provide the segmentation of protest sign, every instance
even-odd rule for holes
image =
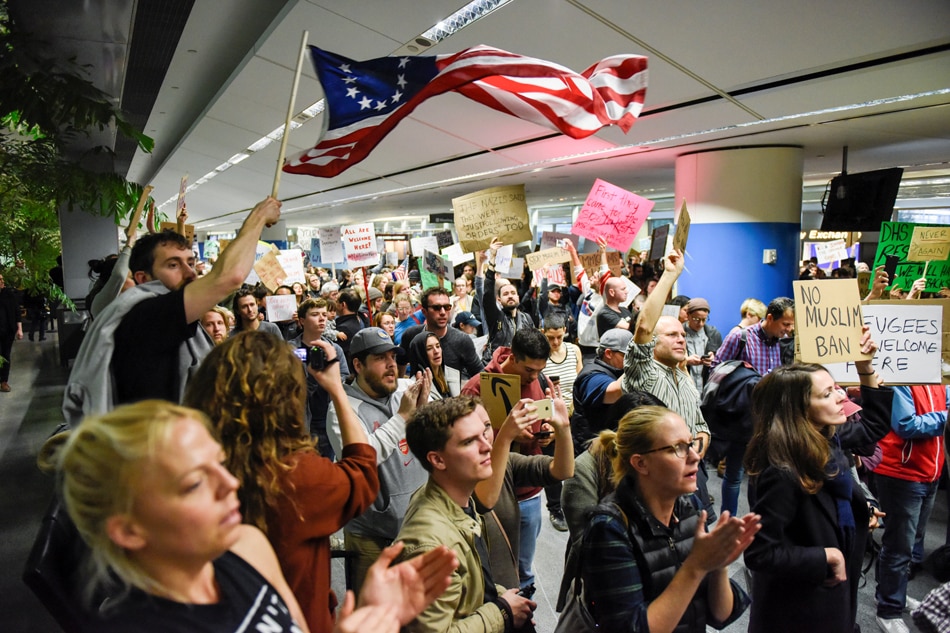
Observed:
[[[410,247],[412,255],[416,257],[423,257],[425,251],[428,250],[434,252],[438,252],[439,250],[437,237],[433,236],[427,236],[423,237],[410,238]]]
[[[319,237],[311,238],[309,257],[311,265],[317,267],[323,267],[324,265],[321,258],[322,254],[321,253],[320,241]]]
[[[344,263],[345,259],[341,233],[341,227],[336,227],[322,228],[318,229],[318,233],[320,242],[320,250],[321,261],[325,266]]]
[[[514,375],[483,372],[480,375],[480,397],[492,423],[493,429],[498,429],[504,422],[514,405],[520,400],[521,394],[520,376]]]
[[[362,224],[342,226],[341,230],[346,257],[346,264],[349,269],[353,269],[368,266],[376,266],[380,260],[373,223],[362,223]]]
[[[432,236],[436,239],[437,245],[437,249],[433,249],[435,253],[438,252],[442,249],[450,246],[454,243],[454,239],[450,230],[444,230],[436,233]]]
[[[269,251],[253,264],[253,270],[258,276],[260,281],[273,293],[287,276],[277,257],[278,252],[273,251]]]
[[[860,350],[863,322],[857,283],[854,279],[828,279],[813,281],[793,281],[795,304],[795,332],[800,348],[802,361],[820,364],[869,359]]]
[[[440,286],[438,276],[429,271],[425,267],[424,257],[420,257],[416,259],[417,263],[417,268],[420,273],[420,281],[423,289]],[[443,286],[449,293],[451,296],[452,288],[452,282],[443,278]]]
[[[637,233],[653,207],[654,202],[597,178],[572,228],[571,233],[596,241],[598,237],[607,237],[609,246],[623,253],[629,249]]]
[[[265,297],[266,313],[266,319],[270,322],[279,322],[293,320],[297,315],[297,308],[296,297],[292,294],[288,295],[272,295]]]
[[[277,257],[285,273],[285,277],[281,284],[285,285],[290,285],[296,282],[306,284],[304,273],[302,253],[299,249],[288,249],[286,250],[281,250]]]
[[[579,239],[576,235],[564,233],[546,231],[542,233],[540,244],[540,249],[543,250],[559,246],[559,240],[570,240],[573,244],[576,251],[579,247]]]
[[[600,253],[579,254],[579,258],[583,267],[587,272],[588,276],[592,283],[595,283],[599,276],[601,261]],[[608,266],[612,274],[617,277],[621,276],[622,260],[620,253],[615,251],[609,251],[606,253]],[[576,276],[579,271],[575,270],[571,273]]]
[[[454,266],[470,261],[474,261],[475,258],[473,253],[465,253],[460,243],[455,243],[448,247],[441,250],[442,255],[448,258]]]
[[[865,325],[869,326],[872,339],[878,344],[878,351],[872,364],[887,385],[936,384],[941,382],[942,376],[941,368],[943,329],[943,307],[939,305],[908,305],[912,302],[896,301],[882,301],[863,306],[862,311]],[[839,384],[856,384],[860,381],[853,362],[825,364],[825,366]]]
[[[520,257],[512,257],[507,272],[501,275],[504,278],[514,280],[519,280],[523,277],[524,271],[524,259]]]
[[[189,174],[185,174],[180,181],[180,186],[178,196],[176,203],[176,218],[185,207],[185,194],[187,189],[188,175]]]
[[[495,262],[495,271],[501,274],[507,274],[509,271],[513,257],[513,245],[506,245],[499,248],[496,253]]]
[[[817,264],[824,264],[839,261],[850,258],[845,241],[841,239],[825,242],[818,242],[814,243],[817,260]]]
[[[426,250],[423,257],[425,269],[438,277],[442,277],[445,280],[454,280],[454,269],[448,261],[438,254],[431,251]]]
[[[193,242],[195,233],[195,227],[191,224],[184,224],[184,236],[189,242]],[[178,233],[178,225],[174,222],[160,222],[160,229],[162,231],[169,230]]]
[[[567,282],[563,267],[559,265],[550,266],[532,269],[533,276],[535,285],[540,288],[542,279],[547,278],[549,284],[555,284],[562,287],[567,287]]]
[[[673,248],[685,254],[691,220],[688,210],[685,199],[684,200],[679,215],[676,221],[676,227],[673,239]]]
[[[536,270],[545,266],[555,265],[571,261],[571,255],[566,249],[558,247],[554,247],[525,255],[524,259],[526,264],[530,270]]]
[[[391,266],[393,267],[398,266],[399,262],[399,253],[393,251],[389,251],[385,253],[385,262],[387,266]]]
[[[923,226],[915,226],[913,232],[907,259],[911,261],[942,261],[950,257],[950,227],[946,226],[935,227]]]
[[[452,199],[456,220],[455,225],[462,246],[468,253],[487,249],[494,237],[498,237],[506,245],[532,239],[523,184],[514,186],[496,187],[483,190],[457,198]]]
[[[884,265],[889,275],[891,287],[896,286],[908,292],[916,280],[922,277],[926,266],[926,284],[925,291],[936,292],[946,286],[950,286],[950,260],[913,261],[909,259],[910,244],[913,239],[914,229],[918,227],[941,228],[945,227],[898,222],[882,222],[878,247],[872,269]]]

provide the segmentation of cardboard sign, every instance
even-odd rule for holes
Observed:
[[[824,264],[839,261],[850,258],[845,241],[841,239],[825,242],[818,242],[814,244],[818,264]]]
[[[673,248],[680,251],[681,253],[685,253],[689,231],[691,223],[691,218],[687,209],[685,198],[676,222],[676,227],[673,239]]]
[[[270,322],[281,322],[295,319],[297,315],[297,309],[296,296],[292,295],[272,295],[265,297],[266,315],[266,320]]]
[[[599,253],[579,254],[579,258],[592,284],[595,284],[599,276],[601,262],[601,258]],[[621,276],[622,262],[621,253],[614,251],[609,251],[606,253],[608,266],[613,275],[618,277]],[[571,272],[575,277],[578,271]]]
[[[195,227],[191,224],[185,224],[184,227],[185,232],[184,235],[189,242],[193,242],[195,233]],[[174,222],[160,222],[160,229],[162,231],[169,230],[178,233],[178,225]]]
[[[362,224],[343,226],[341,230],[346,258],[346,264],[349,269],[360,268],[366,266],[375,266],[379,264],[380,258],[373,223],[362,223]]]
[[[497,237],[505,244],[512,244],[532,239],[527,207],[525,199],[524,185],[496,187],[483,190],[457,198],[452,198],[459,240],[465,250],[471,252],[487,249],[493,238]]]
[[[887,385],[930,384],[939,384],[942,379],[941,363],[944,333],[943,320],[943,305],[907,305],[912,302],[896,301],[883,301],[864,306],[862,310],[865,325],[869,326],[872,339],[878,344],[878,351],[872,363]],[[860,380],[853,362],[826,364],[825,366],[837,382],[843,384],[858,384]]]
[[[302,251],[298,249],[289,249],[285,250],[281,250],[277,257],[286,275],[282,283],[284,285],[290,285],[296,282],[306,284],[304,273]]]
[[[908,261],[942,261],[950,257],[950,227],[946,226],[935,227],[923,226],[916,226],[914,229],[907,257]]]
[[[862,334],[863,321],[857,283],[855,279],[827,279],[814,281],[793,281],[795,305],[795,326],[796,338],[800,346],[802,361],[820,364],[869,359],[860,352],[860,341]]]
[[[418,257],[423,257],[426,250],[437,252],[439,251],[438,242],[435,236],[425,236],[425,237],[410,238],[410,249],[413,256]]]
[[[910,261],[909,256],[910,246],[916,227],[924,227],[940,229],[946,227],[897,222],[882,222],[878,246],[872,270],[883,264],[889,275],[891,287],[895,285],[908,292],[916,280],[922,277],[926,266],[926,283],[925,291],[936,292],[946,286],[950,286],[950,260],[945,259],[940,261],[930,260],[929,264],[924,261]]]
[[[425,269],[433,274],[446,280],[454,281],[454,268],[450,263],[438,254],[431,251],[426,250],[423,257]]]
[[[341,264],[345,262],[345,257],[341,233],[341,227],[318,228],[318,232],[320,243],[320,260],[324,265]]]
[[[623,253],[629,249],[638,231],[654,206],[654,202],[597,178],[572,228],[571,233],[596,241],[597,237],[607,237],[609,246]]]
[[[542,233],[540,244],[540,249],[543,250],[556,247],[559,240],[569,240],[573,243],[575,250],[579,250],[579,238],[575,235],[567,233],[562,233],[546,231]]]
[[[281,284],[286,277],[286,274],[277,257],[277,253],[273,251],[269,251],[254,263],[253,268],[262,283],[273,293]]]
[[[554,247],[525,255],[524,259],[526,264],[530,270],[537,270],[545,266],[556,265],[566,262],[571,262],[571,257],[570,252],[563,248],[558,247]]]
[[[480,397],[492,423],[493,428],[497,430],[504,422],[514,405],[520,400],[521,394],[520,376],[514,375],[483,372],[480,375]]]

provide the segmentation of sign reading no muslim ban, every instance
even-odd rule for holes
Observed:
[[[498,237],[504,244],[513,244],[532,239],[525,197],[524,184],[486,189],[464,196],[452,199],[456,220],[455,224],[460,242],[467,253],[487,249],[494,237]]]
[[[850,279],[814,281],[793,281],[795,304],[795,331],[799,342],[802,361],[812,363],[828,363],[870,359],[860,351],[863,321],[857,281]]]
[[[943,305],[915,305],[911,302],[897,301],[873,302],[862,307],[864,324],[869,326],[872,339],[878,344],[878,351],[873,361],[874,367],[887,385],[916,384],[936,384],[941,382],[942,375],[941,368],[943,328]],[[837,382],[843,384],[857,384],[859,379],[853,362],[826,364],[825,366]]]
[[[600,237],[607,237],[609,246],[621,252],[626,252],[630,247],[638,231],[654,206],[654,202],[597,178],[572,228],[572,233],[595,241]]]

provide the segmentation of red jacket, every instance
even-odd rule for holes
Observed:
[[[947,417],[947,387],[940,385],[916,385],[908,387],[895,387],[892,411],[892,430],[879,443],[883,453],[881,462],[873,472],[906,481],[923,482],[935,482],[939,477],[943,468],[944,458],[943,436]]]

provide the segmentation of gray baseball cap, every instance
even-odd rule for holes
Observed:
[[[600,338],[597,354],[602,355],[605,350],[611,350],[625,353],[633,337],[632,333],[628,330],[618,328],[614,328],[605,332]]]
[[[397,348],[390,337],[383,329],[375,327],[369,327],[359,331],[354,335],[349,348],[350,358],[355,357],[364,353],[379,354],[383,354]]]

